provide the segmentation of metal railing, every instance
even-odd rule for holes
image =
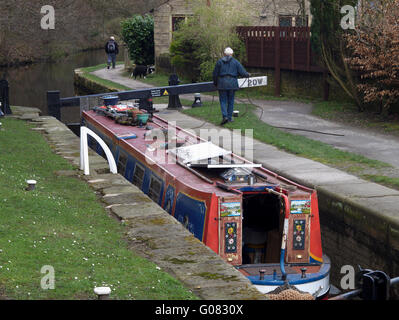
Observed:
[[[113,95],[118,96],[120,101],[137,100],[141,100],[146,107],[144,109],[149,108],[151,111],[152,105],[152,97],[167,97],[172,98],[182,94],[209,92],[217,91],[217,89],[212,82],[201,82],[203,83],[198,83],[178,85],[173,85],[143,89],[106,93],[94,94],[90,95],[61,98],[61,94],[60,91],[47,91],[47,106],[49,115],[61,120],[61,109],[67,107],[73,107],[80,106],[81,110],[88,110],[91,105],[99,105],[99,100],[106,95]],[[168,108],[175,108],[170,102]],[[176,101],[176,99],[169,99],[172,100]]]

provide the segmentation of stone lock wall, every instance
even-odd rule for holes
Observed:
[[[377,270],[382,271],[391,277],[395,277],[399,276],[399,227],[397,223],[389,221],[385,216],[376,214],[374,210],[368,210],[357,203],[352,202],[348,199],[341,199],[325,189],[319,189],[318,191],[321,228],[324,252],[331,257],[333,264],[331,275],[331,282],[339,286],[342,278],[345,274],[341,274],[341,268],[346,265],[353,266],[356,272],[359,271],[359,266],[365,269]],[[399,287],[396,285],[391,288],[391,299],[397,299],[399,296]]]

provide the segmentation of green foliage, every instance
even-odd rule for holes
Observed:
[[[121,22],[122,32],[122,37],[124,41],[127,45],[129,50],[131,59],[137,64],[142,65],[149,65],[154,63],[154,22],[152,16],[148,15],[141,16],[143,15],[136,15],[129,19],[125,20]]]
[[[355,7],[358,1],[356,0],[330,0],[326,1],[314,0],[310,0],[311,6],[310,8],[312,16],[311,35],[312,49],[320,55],[322,43],[326,45],[332,50],[336,50],[339,46],[339,42],[344,32],[344,31],[341,27],[341,20],[343,16],[340,12],[343,6],[348,5]]]
[[[181,77],[187,78],[193,81],[200,78],[200,62],[201,64],[200,55],[200,49],[197,37],[193,37],[192,30],[186,26],[182,26],[179,31],[174,33],[174,39],[171,44],[170,48],[171,60],[172,65],[175,67],[178,73]]]
[[[239,2],[232,0],[212,0],[210,6],[206,6],[206,2],[192,1],[194,16],[187,19],[186,23],[181,23],[177,31],[174,32],[173,39],[170,49],[171,61],[180,74],[193,80],[209,81],[212,77],[212,72],[215,64],[218,59],[223,56],[224,49],[229,46],[235,51],[235,57],[239,60],[245,59],[245,46],[236,33],[236,27],[240,25],[248,25],[250,10],[246,1]]]
[[[332,77],[346,93],[350,97],[351,97],[360,108],[361,103],[358,97],[354,77],[351,72],[345,59],[347,55],[344,35],[344,31],[341,26],[341,20],[345,16],[341,14],[341,8],[347,5],[355,7],[358,1],[356,0],[311,0],[310,5],[311,13],[313,17],[311,28],[311,39],[312,47],[321,62],[328,70]]]

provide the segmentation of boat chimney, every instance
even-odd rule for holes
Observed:
[[[260,280],[264,280],[265,276],[265,272],[267,272],[263,269],[261,269],[260,271],[259,269],[260,276]]]
[[[253,185],[254,183],[254,177],[252,174],[248,176],[248,185]]]
[[[306,278],[306,274],[307,268],[301,268],[301,272],[302,272],[301,278]]]

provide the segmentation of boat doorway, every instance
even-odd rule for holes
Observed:
[[[254,193],[248,192],[243,194],[243,225],[242,234],[243,238],[242,261],[243,264],[252,264],[279,263],[283,231],[284,217],[284,206],[279,196],[271,193]]]

